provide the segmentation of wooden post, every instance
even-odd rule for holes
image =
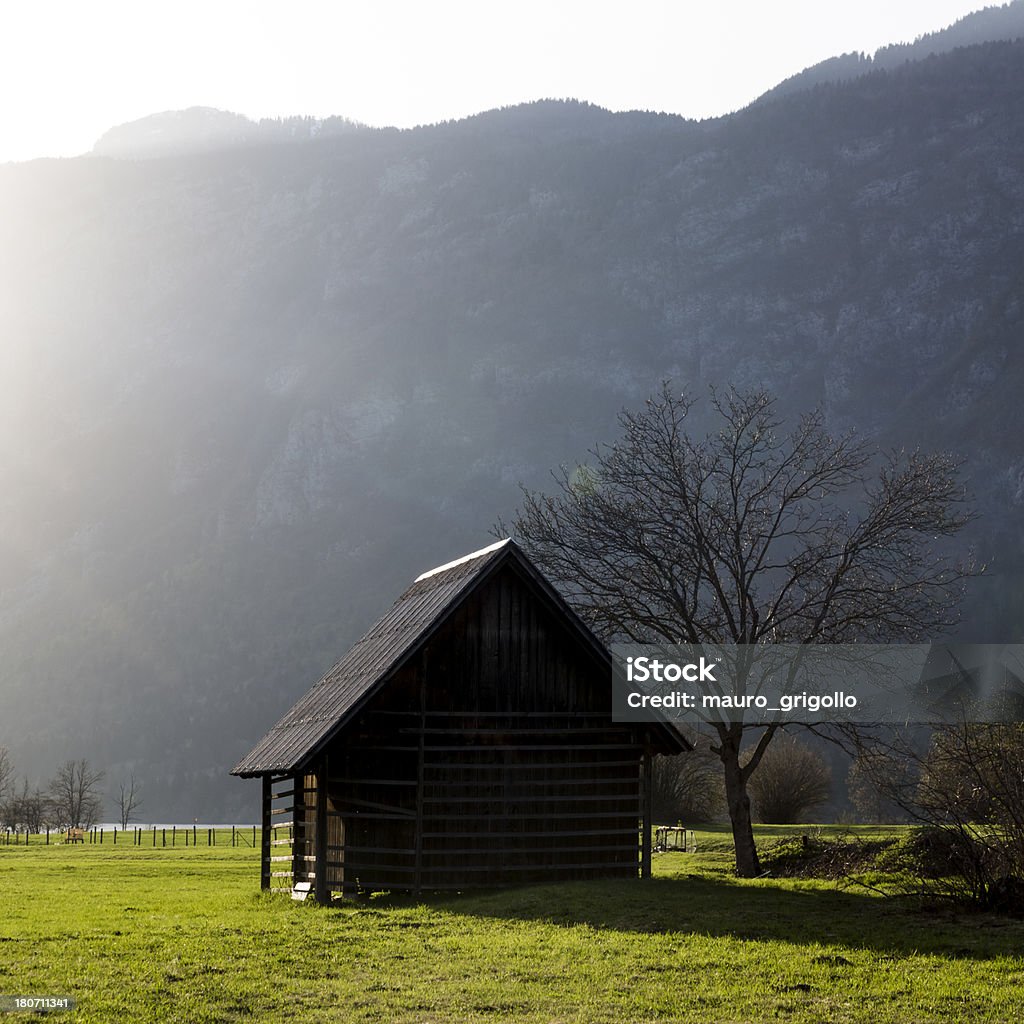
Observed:
[[[422,890],[422,865],[425,760],[426,688],[428,657],[428,650],[425,645],[420,658],[419,729],[417,761],[416,812],[414,827],[414,898],[420,899]]]
[[[645,751],[642,762],[642,804],[643,808],[641,820],[641,879],[650,879],[652,872],[652,834],[653,802],[652,755]]]
[[[326,904],[330,903],[330,888],[328,884],[327,853],[328,830],[327,825],[327,785],[328,775],[326,754],[322,754],[316,775],[314,846],[315,896],[317,903]]]
[[[291,817],[293,823],[288,835],[292,840],[291,853],[292,887],[302,881],[307,881],[305,856],[312,848],[311,840],[315,839],[315,828],[311,832],[307,818],[307,809],[305,793],[305,773],[290,775],[291,787],[293,791]],[[271,829],[271,842],[274,846],[278,840],[278,828],[274,824]]]
[[[261,810],[262,822],[261,867],[261,889],[269,889],[271,881],[271,835],[270,824],[272,797],[271,776],[265,773],[262,777],[262,806]],[[255,847],[255,839],[256,827],[253,826],[253,844]]]

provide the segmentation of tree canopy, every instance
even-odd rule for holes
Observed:
[[[687,431],[695,399],[665,383],[640,412],[622,412],[620,439],[592,450],[590,465],[557,471],[555,494],[528,492],[508,529],[606,640],[642,643],[811,644],[911,642],[953,626],[971,564],[958,560],[943,541],[956,535],[972,516],[953,456],[915,451],[882,452],[853,434],[830,435],[820,411],[808,412],[786,433],[772,396],[762,390],[710,393],[717,428],[697,437]],[[747,785],[777,729],[736,722],[714,722],[715,752],[722,762],[740,875],[757,874],[760,869],[752,833]]]

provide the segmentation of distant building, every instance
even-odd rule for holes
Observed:
[[[337,891],[404,890],[415,892],[598,877],[635,877],[650,871],[649,777],[652,754],[687,750],[686,742],[672,727],[649,723],[616,724],[611,718],[611,660],[608,652],[513,541],[506,540],[421,575],[394,605],[232,771],[234,775],[263,778],[263,888],[310,883],[321,901]]]

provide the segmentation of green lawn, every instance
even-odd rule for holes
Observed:
[[[0,995],[70,995],[79,1003],[75,1012],[53,1018],[80,1021],[524,1021],[528,1022],[729,1021],[843,1022],[1019,1021],[1024,1015],[1024,922],[973,915],[917,911],[860,889],[813,881],[735,880],[729,870],[728,837],[722,831],[699,833],[699,853],[656,855],[654,881],[562,884],[425,901],[382,898],[324,908],[258,892],[258,853],[249,848],[162,848],[103,845],[0,847]],[[794,829],[765,829],[760,837],[792,835]]]

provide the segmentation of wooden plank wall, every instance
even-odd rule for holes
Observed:
[[[587,877],[636,877],[638,870],[638,824],[641,813],[641,737],[634,727],[611,722],[610,671],[510,566],[452,618],[416,659],[394,678],[329,751],[329,829],[334,828],[328,865],[332,885],[345,889],[446,889]]]

